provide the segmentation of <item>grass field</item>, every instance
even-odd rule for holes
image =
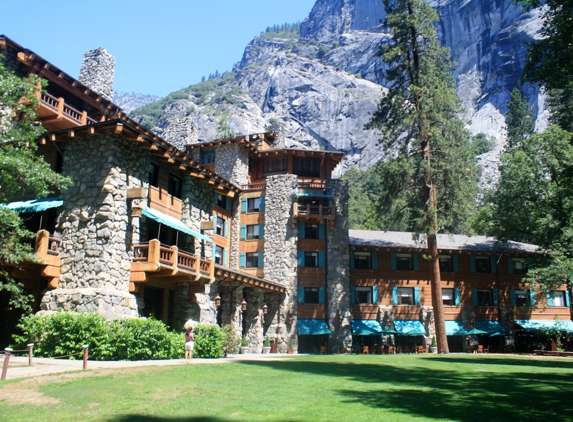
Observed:
[[[421,356],[417,355],[363,356],[301,356],[281,362],[257,362],[222,364],[205,364],[113,370],[96,370],[0,382],[0,421],[34,420],[39,421],[91,420],[122,421],[315,421],[569,421],[573,418],[573,359],[475,355]]]

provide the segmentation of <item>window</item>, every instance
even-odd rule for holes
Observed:
[[[494,302],[493,293],[491,289],[475,289],[477,292],[477,301],[476,305],[479,306],[494,306]]]
[[[514,302],[513,306],[520,307],[525,307],[530,306],[531,302],[530,299],[530,295],[528,291],[524,290],[515,290],[514,293]]]
[[[510,272],[516,274],[526,274],[528,269],[527,263],[525,259],[517,258],[510,258],[511,260]]]
[[[228,209],[227,205],[228,201],[228,197],[219,193],[215,193],[215,204],[220,207],[224,209]]]
[[[567,307],[565,297],[566,292],[564,291],[556,291],[552,297],[548,302],[548,306],[555,307]]]
[[[482,273],[491,273],[491,262],[489,257],[474,257],[475,265],[475,272]]]
[[[214,148],[209,150],[202,150],[201,153],[200,160],[201,164],[206,165],[215,163],[215,152]]]
[[[453,288],[443,288],[442,291],[442,301],[444,306],[454,306],[455,304],[455,293]]]
[[[259,239],[260,237],[260,229],[259,231],[260,226],[258,225],[247,225],[246,228],[246,239],[250,240],[255,239]]]
[[[216,245],[215,248],[215,252],[214,256],[215,262],[216,264],[223,265],[224,257],[224,248],[221,247]]]
[[[320,303],[319,292],[319,288],[309,287],[305,287],[304,290],[304,303],[314,304],[318,304]]]
[[[400,305],[413,305],[415,304],[414,297],[414,289],[412,288],[398,288],[397,291],[398,296],[398,300],[397,304]]]
[[[182,179],[170,173],[169,175],[168,186],[168,193],[180,199],[181,199],[182,195]]]
[[[247,212],[259,212],[260,208],[260,198],[247,198]]]
[[[159,168],[158,164],[150,163],[148,173],[148,181],[151,186],[155,186],[156,187],[158,186],[159,174]]]
[[[246,253],[245,256],[245,267],[248,268],[255,268],[259,267],[259,252],[255,252],[251,253]]]
[[[439,259],[440,271],[448,272],[452,272],[453,271],[453,267],[452,256],[450,255],[439,255]]]
[[[319,265],[318,252],[304,252],[304,267],[318,267]]]
[[[278,158],[269,158],[264,160],[264,166],[263,173],[278,173],[287,171],[287,157],[280,157]]]
[[[372,269],[372,254],[369,252],[354,252],[354,268],[357,269]]]
[[[299,157],[294,157],[293,164],[293,170],[296,175],[303,177],[320,177],[320,163],[319,158]]]
[[[412,270],[413,268],[413,263],[412,254],[407,254],[397,253],[396,256],[396,269],[399,270]]]
[[[370,287],[355,287],[355,304],[372,304],[372,288]]]
[[[305,224],[305,232],[304,234],[306,239],[319,239],[319,225],[317,224]]]
[[[226,221],[223,217],[217,216],[216,220],[216,224],[215,233],[220,236],[225,237],[227,236],[226,231]]]

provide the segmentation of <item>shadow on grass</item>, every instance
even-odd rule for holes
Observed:
[[[143,415],[135,414],[130,415],[124,415],[113,419],[109,419],[109,421],[116,422],[183,422],[232,422],[234,419],[224,419],[216,417],[207,416],[203,416],[175,417],[163,417]],[[278,422],[292,422],[294,421],[285,420],[283,421],[275,421]]]
[[[356,403],[382,409],[393,409],[402,414],[433,419],[448,419],[460,421],[502,421],[517,420],[524,421],[535,420],[570,421],[573,410],[573,402],[570,397],[573,387],[572,362],[561,362],[504,358],[490,358],[480,359],[448,357],[414,358],[405,362],[381,357],[379,362],[374,363],[370,360],[361,363],[351,359],[328,361],[295,360],[287,362],[244,362],[245,365],[258,365],[291,372],[298,372],[349,379],[349,389],[334,390],[348,403]],[[532,368],[548,368],[552,371],[543,372]],[[504,367],[495,369],[495,365]]]

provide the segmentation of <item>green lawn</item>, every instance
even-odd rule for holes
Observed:
[[[0,385],[0,420],[13,421],[29,420],[184,421],[369,421],[442,421],[570,421],[573,414],[573,361],[565,358],[545,359],[480,355],[419,356],[415,355],[336,356],[302,356],[280,362],[261,362],[191,365],[113,370],[98,370],[24,380],[3,381]]]

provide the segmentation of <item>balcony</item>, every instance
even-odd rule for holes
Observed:
[[[57,130],[97,123],[97,121],[87,116],[87,112],[78,110],[65,103],[64,98],[57,98],[45,92],[39,92],[36,94],[40,102],[37,112],[39,118],[48,130]]]
[[[149,281],[150,277],[156,278],[159,277],[164,278],[168,281],[179,282],[187,282],[204,280],[211,282],[214,278],[214,261],[200,258],[193,254],[178,249],[177,246],[169,246],[161,244],[157,238],[146,243],[135,245],[134,250],[134,256],[131,269],[130,282],[130,291],[134,291],[135,287],[133,283]]]

